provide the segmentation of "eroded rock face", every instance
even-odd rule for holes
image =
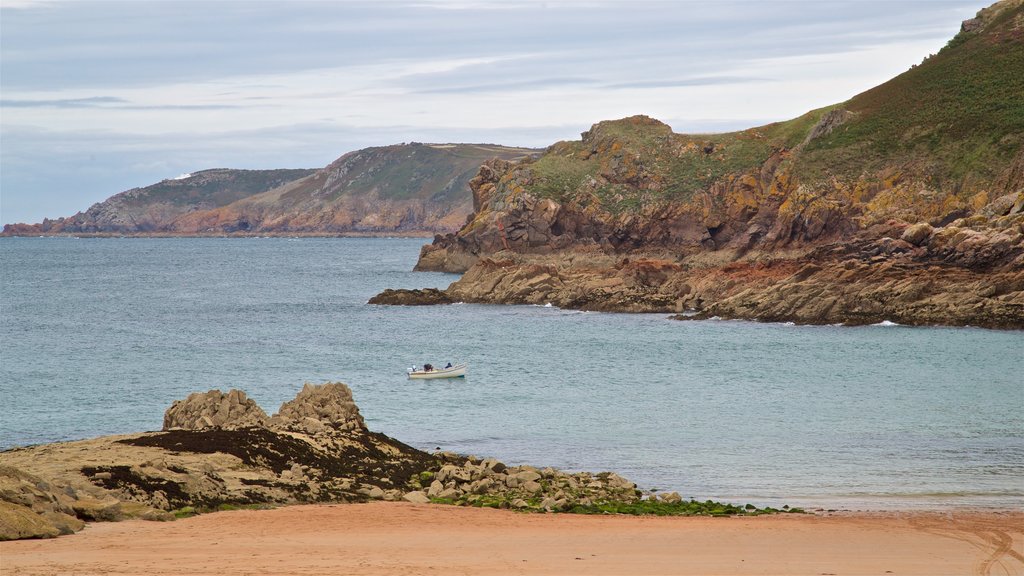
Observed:
[[[175,401],[164,414],[163,430],[177,429],[196,430],[211,428],[221,428],[230,429],[264,425],[269,417],[253,400],[248,398],[244,392],[233,389],[226,394],[218,390],[212,390],[205,393],[193,393],[184,400]]]
[[[73,533],[83,527],[84,523],[75,516],[74,498],[66,492],[54,489],[52,485],[39,477],[9,466],[0,466],[0,540],[8,540],[30,538],[44,538]]]
[[[199,392],[173,404],[166,414],[164,431],[5,450],[0,468],[0,539],[51,537],[80,529],[85,521],[114,521],[131,518],[155,520],[174,519],[168,511],[185,509],[208,510],[227,505],[365,501],[370,491],[398,499],[410,478],[436,464],[431,456],[381,434],[367,431],[347,385],[335,383],[316,386],[307,384],[294,400],[285,403],[273,420],[240,390]]]
[[[384,435],[368,431],[346,384],[331,383],[322,385],[307,384],[294,400],[283,404],[279,413],[270,419],[239,391],[195,394],[168,409],[170,428],[164,431],[20,448],[2,452],[4,466],[0,466],[0,540],[52,536],[79,530],[85,521],[114,521],[132,518],[152,520],[173,520],[169,511],[213,510],[224,505],[281,504],[321,502],[360,502],[375,499],[424,503],[437,498],[459,503],[554,511],[604,501],[636,502],[640,495],[634,484],[614,474],[565,473],[549,468],[509,467],[494,459],[485,460],[448,453],[427,454]],[[247,406],[245,411],[225,410],[219,408],[225,400],[228,406]],[[207,423],[223,413],[229,416],[220,426]],[[262,422],[266,425],[242,426],[242,422]]]
[[[1017,22],[1024,17],[1024,1],[1008,0],[983,10],[942,53],[903,75],[829,109],[819,109],[794,120],[722,135],[686,135],[644,115],[597,123],[577,140],[555,143],[537,158],[516,162],[488,162],[471,182],[474,212],[459,232],[438,237],[422,250],[416,269],[465,273],[445,293],[459,302],[546,303],[572,308],[623,311],[695,310],[722,317],[818,323],[863,323],[891,319],[905,323],[1024,328],[1024,291],[1018,286],[1024,258],[1024,151],[1010,117],[990,118],[988,141],[1007,143],[1000,153],[967,156],[984,131],[948,106],[920,107],[922,101],[958,102],[969,110],[978,100],[1001,101],[1004,91],[967,94],[958,85],[975,78],[1001,77],[1021,50],[975,51],[975,46],[1022,45]],[[661,270],[634,270],[610,261],[664,261]],[[896,96],[914,92],[913,101]]]
[[[615,256],[599,251],[569,251],[546,255],[507,253],[482,258],[445,291],[454,301],[520,304],[550,304],[564,308],[626,312],[698,312],[689,318],[719,317],[817,324],[871,324],[887,320],[910,325],[963,325],[1017,329],[1024,328],[1024,213],[993,217],[975,216],[955,220],[939,228],[927,223],[884,222],[851,239],[797,252],[748,251],[738,258],[732,253],[710,253],[680,256],[664,251]]]
[[[289,429],[299,429],[314,433],[322,432],[325,426],[342,431],[366,431],[366,425],[354,401],[350,388],[343,383],[329,383],[318,385],[306,383],[296,398],[283,404],[278,412],[271,421],[271,426]]]

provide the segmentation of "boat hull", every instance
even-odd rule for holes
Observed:
[[[440,369],[435,369],[428,372],[420,371],[413,371],[408,373],[409,379],[437,379],[460,378],[464,378],[468,367],[465,363],[450,368]]]

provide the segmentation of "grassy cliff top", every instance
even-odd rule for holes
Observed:
[[[883,84],[856,96],[839,106],[852,114],[842,126],[808,144],[797,163],[798,175],[811,178],[833,173],[844,176],[857,176],[862,171],[874,171],[895,164],[930,179],[934,185],[943,186],[995,178],[1024,144],[1024,1],[1014,0],[996,4],[981,11],[976,19],[965,22],[963,29],[937,54],[928,57],[919,65]]]
[[[127,206],[143,206],[153,204],[165,204],[175,206],[189,206],[199,204],[222,206],[238,200],[282,185],[314,173],[315,169],[282,169],[260,170],[220,169],[209,169],[196,172],[186,176],[173,179],[167,179],[152,185],[126,191],[114,197],[124,201]]]
[[[287,191],[281,198],[284,202],[300,202],[313,198],[330,201],[345,196],[362,196],[374,194],[382,199],[401,200],[414,199],[446,203],[461,203],[470,201],[468,182],[477,172],[483,162],[492,158],[520,159],[538,152],[533,149],[508,147],[490,144],[431,144],[411,143],[367,148],[346,154],[318,172],[316,176]]]
[[[530,177],[522,188],[538,195],[563,201],[589,194],[595,196],[605,209],[613,211],[638,207],[652,200],[687,201],[726,177],[755,173],[775,155],[800,181],[811,185],[837,178],[848,181],[895,172],[926,182],[929,187],[955,193],[991,185],[1011,164],[1024,145],[1024,0],[1005,0],[981,11],[944,49],[890,81],[839,104],[811,111],[792,120],[724,134],[674,134],[669,126],[643,115],[595,124],[579,141],[559,142],[529,166]]]

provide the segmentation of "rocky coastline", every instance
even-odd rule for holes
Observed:
[[[461,277],[444,291],[388,290],[372,298],[369,303],[401,305],[464,302],[515,304],[551,304],[562,308],[614,312],[660,312],[677,314],[676,319],[737,319],[804,324],[866,325],[889,321],[907,325],[970,326],[1003,329],[1024,329],[1024,213],[1016,212],[1003,218],[1005,226],[980,226],[957,220],[944,227],[888,222],[859,237],[784,251],[753,250],[743,254],[728,250],[682,256],[663,250],[606,251],[593,247],[537,255],[506,250],[480,257]]]
[[[536,150],[485,144],[433,144],[411,143],[367,148],[347,153],[321,169],[281,170],[204,170],[119,193],[74,215],[34,224],[5,224],[0,236],[155,237],[241,237],[264,236],[355,237],[364,236],[425,236],[458,230],[471,210],[466,182],[475,175],[480,163],[491,158],[517,158],[530,155]]]
[[[755,514],[774,511],[682,499],[678,493],[644,494],[634,483],[614,473],[566,472],[549,467],[509,466],[497,460],[444,452],[426,453],[367,428],[346,384],[307,385],[271,417],[241,390],[199,392],[174,403],[165,413],[162,431],[15,448],[0,453],[0,540],[51,537],[76,532],[92,521],[115,521],[132,518],[166,521],[204,511],[310,503],[355,503],[376,500],[480,506],[539,512],[695,514],[714,515]]]
[[[812,111],[791,120],[725,134],[681,134],[656,119],[640,116],[596,123],[577,140],[554,143],[539,157],[516,161],[490,160],[471,181],[473,213],[459,232],[437,236],[422,251],[414,269],[464,274],[435,301],[552,305],[583,310],[684,313],[680,318],[719,318],[815,324],[871,324],[886,321],[912,325],[940,325],[1024,329],[1024,145],[1020,99],[994,86],[1024,90],[1022,77],[1005,73],[1024,64],[1024,2],[1005,0],[979,12],[944,49],[904,73],[845,102]],[[397,291],[374,297],[374,303],[430,302],[420,296]]]
[[[387,290],[369,301],[374,304],[446,304],[451,302],[552,305],[585,311],[689,313],[678,319],[722,318],[809,324],[874,325],[885,320],[908,325],[972,326],[1024,330],[1024,192],[1004,194],[970,215],[912,223],[893,217],[859,228],[853,225],[830,225],[809,215],[782,219],[776,208],[771,221],[747,227],[747,231],[720,242],[686,233],[673,240],[658,231],[673,224],[663,212],[625,218],[636,230],[624,235],[633,242],[615,241],[618,219],[601,220],[609,215],[581,214],[577,208],[519,191],[513,208],[494,198],[496,168],[513,175],[527,168],[497,161],[486,166],[472,183],[478,209],[474,221],[457,234],[435,237],[433,243],[423,247],[416,270],[459,272],[464,275],[445,290]],[[782,230],[818,230],[810,239],[780,239]],[[768,236],[750,232],[751,227],[769,230]],[[689,234],[697,245],[681,239]]]

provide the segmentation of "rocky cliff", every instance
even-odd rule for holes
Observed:
[[[440,236],[422,250],[417,269],[467,273],[445,292],[449,300],[492,302],[549,302],[568,307],[606,310],[697,311],[699,315],[817,323],[898,321],[915,324],[962,324],[1024,328],[1024,74],[1024,2],[1008,0],[981,11],[943,50],[891,81],[844,102],[788,121],[728,134],[685,135],[656,120],[642,116],[597,123],[577,141],[555,143],[539,158],[516,162],[489,161],[471,182],[475,214],[458,233]]]
[[[458,230],[471,212],[471,196],[467,185],[482,163],[493,158],[513,159],[528,156],[534,150],[490,145],[413,143],[360,150],[345,155],[310,177],[217,209],[192,213],[174,221],[168,228],[176,233],[190,235],[218,233],[367,234],[425,234]]]
[[[209,170],[124,192],[73,216],[32,225],[16,224],[4,226],[4,235],[74,234],[163,235],[193,236],[214,235],[264,235],[427,234],[456,231],[471,212],[471,196],[467,185],[482,163],[493,158],[514,159],[530,155],[535,150],[480,144],[421,144],[415,143],[363,149],[348,153],[321,170]]]
[[[132,189],[118,194],[70,217],[44,221],[38,224],[9,224],[4,226],[3,236],[66,234],[155,234],[167,232],[170,223],[186,214],[218,208],[252,195],[267,191],[313,174],[314,170],[304,169],[255,170],[211,169],[180,176],[145,187]]]

